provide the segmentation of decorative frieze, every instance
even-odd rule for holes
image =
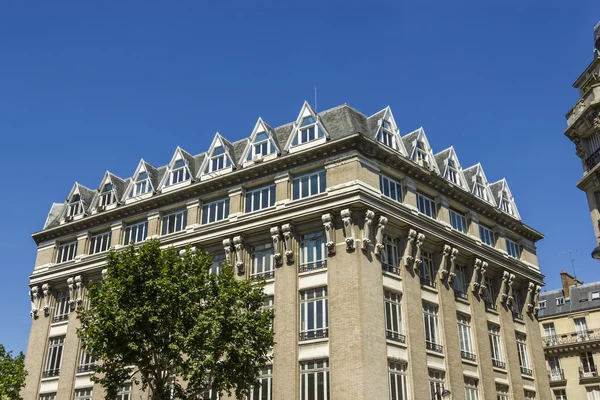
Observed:
[[[376,235],[375,238],[376,243],[375,244],[375,250],[374,250],[376,255],[380,255],[384,247],[383,240],[385,229],[386,226],[388,221],[386,217],[380,216],[379,218]]]
[[[343,224],[343,229],[347,250],[348,251],[354,250],[355,246],[354,241],[354,225],[352,220],[351,209],[343,209],[341,213]]]
[[[272,240],[274,252],[274,260],[276,266],[282,266],[282,247],[283,245],[281,237],[281,231],[279,227],[275,226],[275,227],[270,228],[270,232]]]
[[[46,317],[48,317],[50,312],[50,303],[51,299],[50,286],[48,283],[42,285],[43,294],[44,298],[44,308],[43,306],[44,312]]]
[[[286,261],[289,263],[293,263],[294,259],[293,242],[293,225],[290,223],[282,225],[282,229],[284,241]]]
[[[235,236],[233,239],[233,243],[235,248],[236,260],[236,264],[235,264],[239,275],[244,273],[244,251],[243,240],[242,236]]]
[[[373,221],[375,214],[372,210],[367,210],[365,214],[365,219],[363,227],[362,238],[362,249],[365,251],[369,251],[370,245],[372,244],[371,237],[371,233]]]
[[[335,227],[333,221],[333,216],[330,212],[326,214],[322,215],[322,221],[324,226],[326,237],[326,247],[329,255],[331,256],[335,255],[336,247],[335,231]]]
[[[38,312],[40,304],[39,290],[39,286],[34,286],[30,289],[29,293],[31,304],[31,310],[30,315],[33,319],[38,317]]]

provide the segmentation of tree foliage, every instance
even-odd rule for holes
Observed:
[[[264,299],[263,283],[235,279],[233,270],[227,263],[219,275],[211,273],[212,258],[206,253],[195,253],[188,249],[182,257],[175,249],[161,250],[159,240],[150,240],[137,249],[132,246],[122,251],[110,251],[107,258],[108,265],[105,277],[97,284],[89,284],[89,309],[78,311],[82,326],[78,333],[87,352],[98,360],[93,380],[106,386],[108,398],[114,398],[119,387],[128,380],[132,380],[148,390],[153,400],[171,399],[172,394],[179,399],[196,399],[199,394],[210,388],[219,392],[233,393],[240,400],[257,381],[260,366],[269,361],[268,353],[273,344],[272,311],[263,309]]]
[[[0,399],[17,400],[21,400],[20,393],[21,389],[25,386],[25,379],[27,375],[24,364],[24,356],[21,351],[18,356],[14,357],[12,356],[12,352],[7,352],[2,344],[0,344]]]

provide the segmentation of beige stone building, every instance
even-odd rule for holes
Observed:
[[[306,102],[293,122],[273,129],[260,118],[249,137],[231,143],[217,133],[208,151],[193,156],[178,147],[168,165],[157,168],[142,159],[131,178],[123,179],[107,172],[94,191],[76,183],[64,203],[53,205],[43,229],[33,235],[39,251],[31,278],[32,326],[26,358],[28,373],[24,399],[101,399],[104,391],[91,383],[89,370],[93,362],[80,347],[74,309],[85,301],[87,281],[100,279],[107,250],[158,236],[165,246],[192,246],[215,255],[214,272],[229,257],[241,280],[264,276],[267,280],[265,305],[275,309],[273,363],[263,368],[260,383],[252,392],[251,400],[399,399],[497,399],[551,399],[551,395],[536,309],[543,278],[538,266],[535,243],[544,236],[522,222],[506,180],[489,183],[480,164],[463,169],[453,147],[434,154],[422,128],[402,136],[389,107],[369,117],[346,105],[316,113]],[[125,385],[119,400],[146,398],[136,387]],[[219,395],[208,393],[202,397],[214,399]]]
[[[579,399],[596,400],[600,399],[600,380],[597,369],[597,362],[600,362],[600,282],[585,284],[563,271],[561,274],[562,288],[541,293],[539,297],[538,316],[543,337],[543,343],[553,395],[556,400]]]

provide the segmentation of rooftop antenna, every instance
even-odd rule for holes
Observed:
[[[314,92],[314,104],[315,112],[319,112],[317,110],[317,88],[315,85]]]
[[[577,252],[579,250],[577,249],[573,250],[569,250],[559,253],[560,254],[569,254],[572,267],[573,273],[574,278],[577,279],[575,268],[575,258],[573,257],[573,253]]]

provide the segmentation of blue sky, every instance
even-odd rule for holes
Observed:
[[[294,2],[205,2],[80,2],[6,3],[0,11],[0,166],[4,172],[0,204],[3,215],[0,243],[2,287],[0,291],[0,340],[8,349],[25,352],[30,325],[27,279],[33,268],[36,248],[30,234],[41,229],[52,202],[63,202],[75,181],[96,189],[107,169],[124,178],[132,175],[141,157],[157,166],[167,163],[178,145],[195,154],[206,151],[216,131],[233,141],[249,135],[259,115],[274,127],[295,119],[304,100],[312,101],[317,85],[319,110],[346,103],[369,115],[390,104],[402,135],[423,126],[435,153],[453,144],[464,168],[481,161],[490,182],[506,176],[524,221],[547,236],[538,245],[539,260],[549,288],[558,288],[560,269],[571,270],[567,249],[575,249],[577,275],[585,281],[599,280],[599,264],[588,256],[596,244],[584,194],[574,186],[583,173],[572,143],[564,136],[565,114],[579,97],[571,85],[592,59],[593,28],[600,18],[600,1],[464,1],[360,2]]]

